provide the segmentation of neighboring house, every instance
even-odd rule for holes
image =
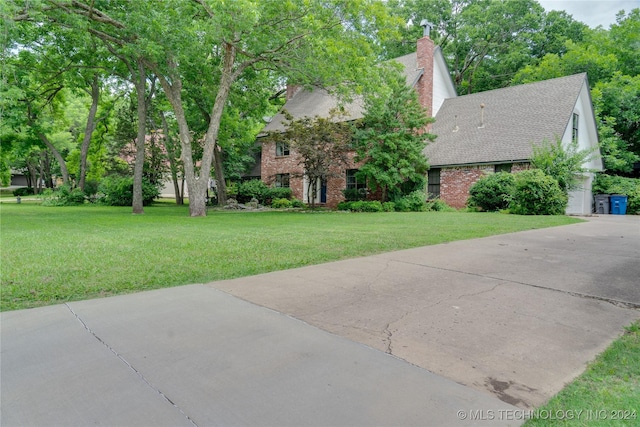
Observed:
[[[426,36],[417,41],[417,52],[393,59],[403,65],[407,84],[417,90],[421,104],[431,113],[436,113],[446,99],[456,96],[455,87],[450,77],[442,52],[427,35]],[[261,176],[263,181],[270,185],[290,187],[294,197],[308,202],[308,184],[300,165],[300,159],[292,148],[286,143],[275,143],[262,141],[261,164]],[[287,88],[287,100],[284,109],[296,119],[304,117],[328,117],[331,110],[339,106],[338,99],[323,89],[308,90],[293,86]],[[316,203],[330,207],[334,207],[344,199],[343,189],[357,189],[363,185],[356,180],[355,175],[358,165],[352,162],[336,172],[336,178],[331,178],[324,182],[315,183],[317,190]],[[363,117],[364,109],[362,98],[343,106],[345,114],[343,120],[355,120]],[[263,130],[262,134],[269,132],[281,132],[285,130],[283,113],[278,113]],[[348,158],[353,159],[355,153],[350,153]]]
[[[539,146],[544,141],[555,142],[559,137],[565,145],[576,139],[581,149],[593,148],[597,151],[598,141],[596,125],[586,73],[447,99],[439,110],[432,131],[438,138],[423,151],[429,160],[428,192],[457,208],[465,207],[470,186],[485,174],[500,171],[514,172],[528,168],[533,152],[533,144]],[[582,188],[571,193],[567,214],[590,214],[592,210],[591,184],[594,174],[586,173]],[[591,170],[602,170],[602,163],[599,152],[595,151],[593,159],[586,167]]]
[[[441,50],[426,36],[417,41],[417,52],[394,59],[403,65],[408,85],[416,89],[421,103],[436,119],[430,131],[438,137],[424,151],[430,165],[427,192],[457,208],[466,206],[469,188],[483,175],[503,170],[513,172],[529,168],[533,147],[546,141],[553,142],[560,137],[565,144],[576,138],[581,148],[598,148],[598,139],[596,125],[586,73],[457,97]],[[261,179],[269,185],[290,187],[295,197],[307,202],[307,183],[300,165],[300,159],[287,143],[262,142],[261,163]],[[327,118],[331,109],[338,106],[338,100],[322,89],[310,91],[289,86],[285,108],[294,118],[321,116]],[[363,187],[355,178],[358,165],[352,162],[339,170],[339,177],[317,183],[317,202],[333,208],[344,199],[342,190]],[[571,193],[567,214],[590,214],[592,210],[591,184],[594,176],[588,172],[584,177],[583,188]],[[347,121],[362,118],[364,111],[361,99],[344,106]],[[277,114],[262,132],[284,132],[284,114]],[[602,170],[602,162],[596,150],[593,160],[585,167],[592,170]]]

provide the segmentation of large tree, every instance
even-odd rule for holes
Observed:
[[[178,124],[182,158],[190,197],[190,215],[201,216],[206,214],[205,197],[208,180],[214,162],[221,199],[225,197],[220,145],[221,124],[233,90],[243,90],[237,85],[241,80],[248,79],[242,87],[249,88],[252,82],[250,74],[264,72],[290,78],[300,83],[312,83],[335,87],[360,81],[374,58],[371,35],[379,35],[384,26],[385,12],[384,3],[378,0],[315,0],[286,2],[267,0],[241,0],[226,2],[209,0],[149,2],[114,1],[110,3],[48,0],[46,14],[64,22],[69,14],[84,18],[89,31],[104,41],[115,53],[137,59],[129,63],[131,74],[137,74],[136,82],[140,85],[146,68],[158,77]],[[202,108],[207,126],[203,137],[203,153],[198,165],[194,157],[194,136],[186,106],[188,100],[200,97],[211,100]],[[193,92],[203,78],[211,81],[204,94]]]
[[[380,67],[384,83],[376,93],[368,94],[365,98],[365,114],[355,132],[354,143],[357,155],[354,160],[364,163],[357,174],[367,179],[367,185],[375,191],[380,189],[382,202],[400,196],[419,188],[424,188],[424,177],[428,168],[427,161],[423,153],[427,141],[435,139],[435,136],[427,132],[427,126],[434,121],[420,104],[415,90],[406,85],[406,79],[396,68]]]

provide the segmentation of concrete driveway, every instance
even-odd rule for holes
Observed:
[[[538,407],[584,370],[586,364],[624,332],[622,328],[640,317],[640,217],[607,215],[588,218],[584,223],[431,246],[210,284],[233,295],[295,317],[320,328],[391,354],[464,385],[493,394],[502,400],[522,408]]]
[[[636,283],[640,273],[640,217],[593,217],[585,223],[415,249],[227,281],[173,288],[1,314],[1,425],[278,425],[434,425],[520,425],[527,409],[544,401],[584,369],[585,364],[622,333],[624,327],[640,316],[640,292]]]

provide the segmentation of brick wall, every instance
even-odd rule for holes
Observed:
[[[482,177],[487,174],[494,173],[495,165],[479,165],[477,166],[454,167],[448,168],[442,168],[440,175],[440,198],[449,205],[458,209],[466,207],[466,203],[469,196],[469,188]],[[514,173],[528,169],[530,167],[529,163],[517,163],[512,165],[512,173]]]
[[[290,149],[290,155],[286,156],[275,156],[276,150],[274,142],[262,142],[262,154],[261,165],[262,181],[271,186],[274,182],[276,174],[290,173],[290,187],[294,198],[307,202],[304,196],[305,191],[304,186],[303,169],[300,165],[300,158],[293,148]],[[322,205],[331,208],[336,208],[339,202],[344,201],[344,196],[342,192],[346,187],[346,169],[352,169],[358,166],[353,161],[355,154],[353,151],[348,153],[349,163],[345,166],[337,167],[334,171],[336,177],[328,179],[327,186],[327,203]]]

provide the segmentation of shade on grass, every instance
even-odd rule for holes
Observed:
[[[132,216],[130,208],[92,206],[48,208],[33,204],[0,204],[1,228],[1,310],[9,310],[171,286],[232,278],[414,247],[530,229],[575,223],[578,219],[561,216],[520,216],[489,213],[446,213],[442,212],[361,214],[332,212],[210,212],[207,217],[190,218],[187,207],[169,206],[146,207],[144,215]]]

